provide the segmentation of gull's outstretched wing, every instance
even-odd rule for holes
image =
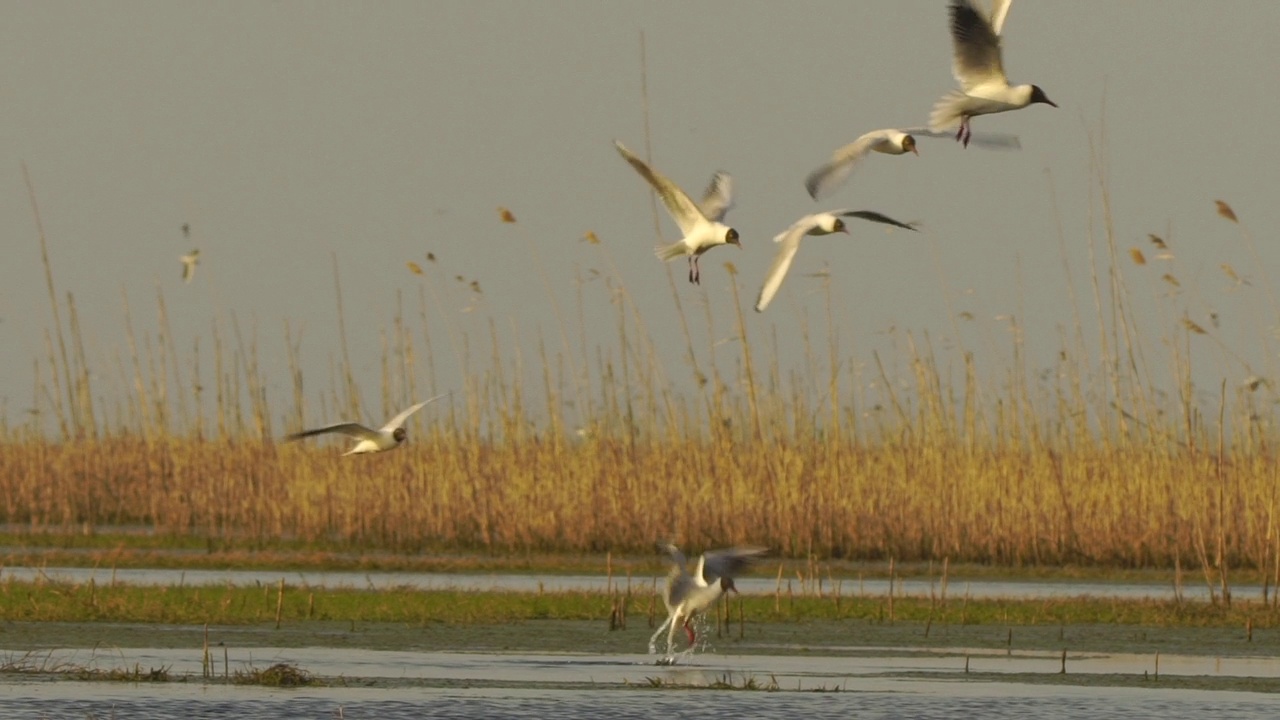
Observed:
[[[700,209],[682,189],[636,156],[621,143],[615,140],[615,145],[620,155],[644,178],[663,201],[669,213],[685,235],[689,234],[699,221],[705,221],[705,217]]]
[[[842,184],[860,161],[880,144],[893,142],[893,129],[882,129],[869,132],[861,136],[854,141],[836,150],[829,161],[810,173],[804,185],[813,199],[819,199]]]
[[[996,35],[1000,35],[1012,0],[992,0],[991,25],[993,31]]]
[[[956,0],[950,7],[951,19],[950,29],[953,42],[953,74],[963,90],[967,93],[974,88],[994,81],[1007,85],[1007,79],[1003,70],[1000,37],[994,30],[989,20],[972,5],[970,0]]]
[[[756,312],[763,312],[776,294],[786,275],[803,238],[808,232],[818,225],[818,215],[806,215],[785,231],[774,238],[779,247],[767,273],[755,306]]]
[[[853,217],[873,222],[891,225],[901,228],[914,231],[918,230],[915,223],[903,223],[878,212],[866,210],[832,210],[830,214],[846,217]]]
[[[420,409],[430,403],[441,398],[446,397],[450,393],[445,393],[416,404],[404,410],[389,421],[382,427],[382,432],[392,432],[403,425],[407,418]]]
[[[699,205],[699,209],[708,220],[715,222],[721,222],[733,205],[732,178],[728,173],[719,170],[713,176]]]
[[[736,547],[705,552],[699,563],[699,574],[709,585],[722,577],[734,577],[746,569],[762,555],[767,552],[767,548],[757,547]]]
[[[286,439],[291,441],[322,434],[337,433],[361,440],[378,440],[379,433],[358,423],[351,422],[349,423],[342,423],[304,431],[288,435]]]

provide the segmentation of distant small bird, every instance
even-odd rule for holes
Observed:
[[[971,4],[972,0],[954,0],[950,8],[950,28],[953,44],[953,73],[961,88],[944,95],[934,106],[928,126],[932,131],[942,131],[959,122],[956,138],[967,146],[971,138],[970,117],[1019,109],[1035,103],[1042,103],[1057,107],[1037,85],[1010,86],[1003,67],[1000,34],[1011,0],[996,0],[991,18],[985,17]]]
[[[181,232],[182,230],[183,237],[189,239],[190,235],[190,227],[189,223],[183,223],[181,227]]]
[[[668,616],[651,637],[649,644],[650,655],[656,653],[656,641],[663,631],[668,629],[667,654],[672,655],[677,628],[684,627],[691,648],[696,642],[695,633],[689,623],[699,613],[710,607],[727,591],[738,592],[732,578],[746,569],[760,556],[767,552],[766,548],[752,547],[738,547],[708,551],[701,556],[692,575],[686,571],[686,557],[674,544],[662,543],[659,548],[667,554],[673,565],[664,588],[663,599],[668,611]]]
[[[183,265],[182,274],[182,279],[185,283],[189,283],[193,278],[196,266],[199,261],[199,249],[192,249],[189,253],[180,257],[180,261]]]
[[[809,235],[825,235],[835,233],[849,233],[842,218],[853,217],[874,222],[886,224],[909,230],[917,230],[913,224],[900,222],[875,211],[834,210],[801,217],[788,229],[774,238],[774,242],[779,244],[779,249],[767,273],[755,307],[757,312],[763,312],[780,287],[804,236]]]
[[[732,205],[732,183],[728,173],[715,173],[701,205],[695,204],[683,190],[664,176],[651,168],[619,142],[615,140],[615,146],[624,159],[648,182],[663,201],[670,215],[677,224],[684,236],[679,242],[656,248],[655,253],[660,260],[666,261],[681,256],[689,257],[689,282],[700,284],[698,258],[709,249],[719,245],[730,244],[740,246],[738,231],[720,222]]]
[[[805,185],[812,198],[819,199],[842,185],[860,161],[873,151],[893,155],[900,155],[910,152],[918,155],[916,136],[927,137],[951,137],[950,132],[935,132],[925,128],[909,128],[901,129],[887,128],[865,133],[853,142],[836,150],[828,162],[816,169],[807,177]],[[1016,135],[1004,134],[978,134],[971,139],[975,144],[992,148],[1020,149],[1020,141]]]
[[[329,433],[340,433],[356,439],[358,443],[342,456],[380,452],[396,448],[406,439],[407,434],[403,426],[408,417],[428,404],[450,394],[446,393],[416,404],[404,410],[389,421],[380,430],[374,430],[355,422],[341,423],[288,435],[286,441],[293,441],[317,435]]]

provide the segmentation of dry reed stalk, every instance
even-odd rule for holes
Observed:
[[[71,414],[70,427],[64,420],[61,413],[62,401],[60,392],[55,396],[59,399],[55,405],[65,440],[70,438],[72,429],[78,436],[80,429],[72,388],[71,371],[67,356],[61,321],[47,248],[47,240],[34,189],[26,163],[22,161],[21,166],[22,173],[34,219],[41,250],[41,256],[55,329],[63,378],[68,395],[67,399]],[[52,364],[51,369],[53,378],[56,386],[59,364]]]
[[[343,402],[345,415],[354,418],[362,417],[360,395],[354,377],[354,372],[350,357],[345,324],[345,317],[339,268],[335,251],[331,255],[331,261],[333,272],[335,297],[342,364],[340,369],[343,383],[344,398]]]
[[[652,165],[652,139],[648,85],[647,51],[645,33],[641,29],[639,38],[640,88],[642,111],[645,158],[646,163]],[[685,345],[687,360],[694,378],[701,379],[704,375],[699,366],[687,318],[670,264],[663,263],[666,276],[675,307]],[[656,239],[661,243],[663,238],[656,194],[650,192],[651,215]]]

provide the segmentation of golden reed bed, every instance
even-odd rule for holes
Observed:
[[[1083,442],[1070,446],[967,446],[923,432],[867,448],[843,442],[709,438],[682,442],[593,439],[575,442],[527,441],[494,444],[436,431],[391,454],[338,460],[336,448],[165,438],[11,442],[0,455],[0,507],[6,520],[36,529],[77,531],[85,525],[148,525],[161,532],[266,542],[284,537],[355,544],[371,549],[407,550],[442,545],[503,550],[650,551],[657,537],[676,537],[694,545],[759,542],[790,556],[926,559],[1021,564],[1081,563],[1129,566],[1194,567],[1206,562],[1271,570],[1277,561],[1275,516],[1276,458],[1267,452],[1146,446],[1119,447]]]

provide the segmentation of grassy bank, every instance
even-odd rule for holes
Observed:
[[[373,590],[312,588],[286,584],[255,586],[150,587],[7,581],[0,584],[0,617],[7,621],[40,622],[84,622],[236,625],[280,622],[294,626],[309,623],[489,624],[541,620],[576,620],[618,624],[620,616],[642,625],[659,622],[666,616],[660,600],[637,587],[634,592],[504,592],[396,589]],[[1201,627],[1270,628],[1277,625],[1280,615],[1268,605],[1240,600],[1229,606],[1204,602],[1102,599],[1087,597],[1040,600],[993,600],[989,599],[865,596],[827,592],[824,596],[798,595],[785,590],[775,595],[736,596],[720,607],[730,623],[782,623],[843,620],[883,624],[906,623],[938,625],[1069,625],[1114,624],[1159,627]]]

